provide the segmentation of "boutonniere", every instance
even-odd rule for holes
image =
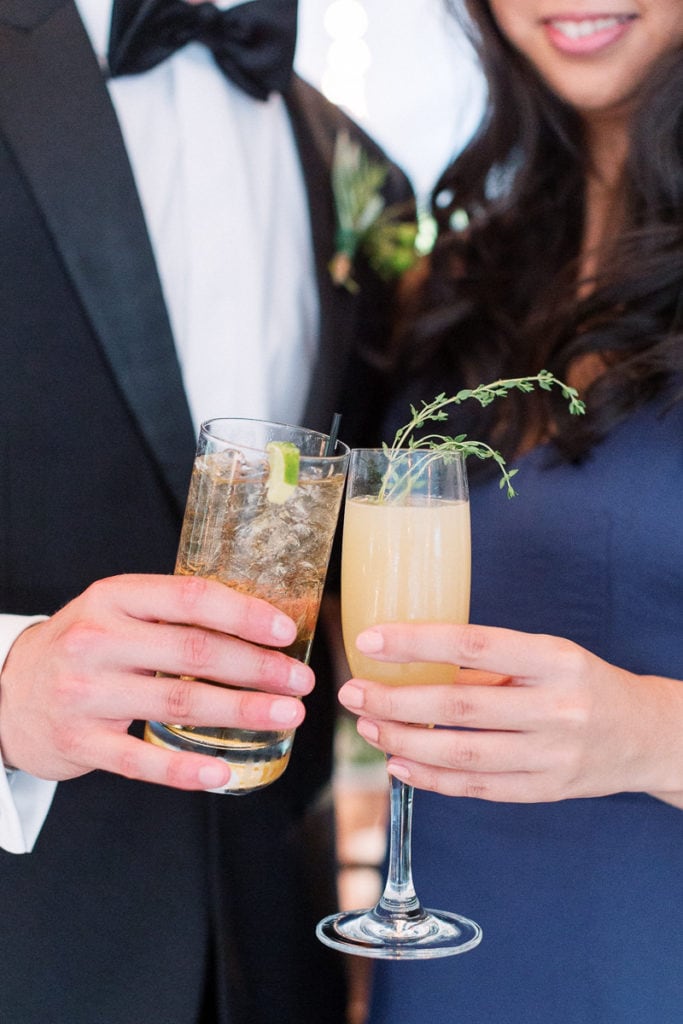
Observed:
[[[361,250],[377,274],[386,280],[400,276],[416,262],[418,255],[416,244],[419,229],[415,218],[405,219],[406,207],[388,207],[381,192],[388,173],[388,165],[371,160],[360,144],[352,140],[346,131],[337,135],[332,166],[332,187],[336,210],[337,224],[334,255],[329,265],[333,282],[355,293],[359,288],[353,276],[354,261]]]

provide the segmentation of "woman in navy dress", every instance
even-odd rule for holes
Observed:
[[[484,409],[459,405],[451,431],[490,441],[518,468],[517,497],[508,502],[484,464],[470,465],[473,542],[472,626],[392,625],[362,633],[358,647],[380,659],[449,661],[463,666],[459,686],[391,689],[366,680],[351,680],[339,693],[368,742],[391,754],[388,771],[417,787],[414,832],[414,879],[423,904],[471,916],[483,926],[483,943],[465,955],[427,961],[376,961],[370,1024],[679,1024],[683,1019],[683,400],[683,3],[679,0],[561,4],[540,0],[467,0],[491,101],[479,133],[434,190],[439,237],[429,262],[407,288],[397,398],[386,436],[407,419],[408,404],[466,386],[548,370],[580,388],[588,413],[577,421],[555,393],[514,394]]]

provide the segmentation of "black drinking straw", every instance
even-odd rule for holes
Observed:
[[[337,412],[333,416],[332,422],[323,455],[328,457],[333,455],[336,446],[341,418],[341,414]]]

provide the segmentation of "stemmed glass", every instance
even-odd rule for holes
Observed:
[[[342,617],[345,649],[353,675],[395,685],[454,683],[459,669],[451,664],[382,662],[363,656],[354,645],[360,631],[377,623],[412,621],[466,622],[469,614],[471,562],[468,488],[464,458],[458,453],[443,454],[419,448],[391,453],[380,449],[352,450],[345,507],[342,555]],[[395,959],[423,959],[458,954],[474,948],[483,936],[478,924],[455,913],[422,908],[412,881],[411,841],[413,788],[391,777],[389,865],[384,892],[374,908],[331,915],[318,924],[317,937],[335,949],[367,957]]]

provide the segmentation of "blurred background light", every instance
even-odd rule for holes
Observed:
[[[405,170],[423,202],[446,164],[466,143],[479,123],[485,99],[483,80],[471,49],[455,20],[447,14],[441,0],[300,0],[299,35],[296,62],[298,72],[351,114]]]
[[[365,76],[372,62],[371,51],[364,37],[368,28],[367,12],[360,0],[333,0],[324,12],[323,25],[329,41],[326,52],[326,61],[320,84],[322,90],[329,100],[341,106],[359,120],[368,116]]]
[[[366,9],[360,0],[334,0],[324,9],[323,22],[325,30],[333,39],[352,38],[358,38],[364,35],[368,27],[368,18]]]

